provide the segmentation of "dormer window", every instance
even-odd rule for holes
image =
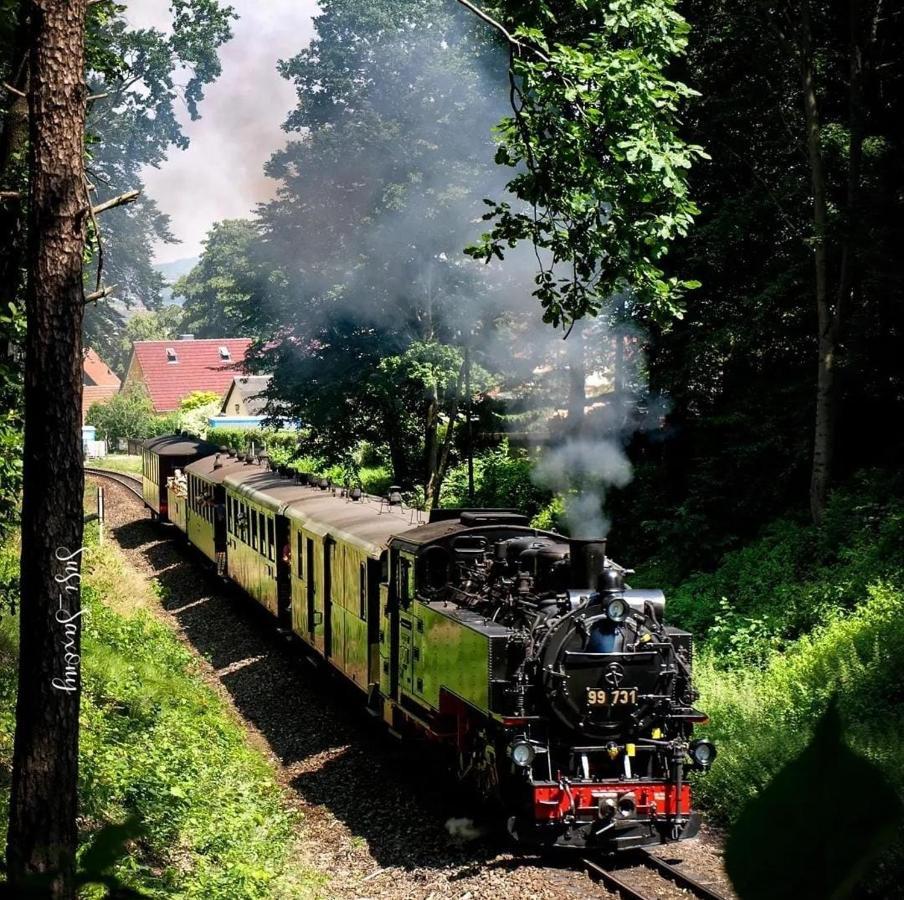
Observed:
[[[227,346],[219,346],[219,355],[222,361],[230,361],[230,352]]]
[[[174,348],[170,347],[166,348],[167,363],[177,363],[178,361],[176,352]]]

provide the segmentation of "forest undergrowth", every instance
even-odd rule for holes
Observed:
[[[851,749],[877,764],[904,799],[904,492],[899,480],[879,472],[862,474],[834,493],[820,527],[792,515],[770,524],[758,539],[726,555],[714,572],[697,574],[668,591],[667,621],[690,630],[696,635],[695,679],[701,695],[699,705],[712,719],[702,732],[715,741],[720,753],[711,771],[696,780],[697,794],[712,819],[730,826],[745,805],[787,763],[802,752],[833,697],[837,697],[845,741]],[[892,851],[884,855],[871,884],[875,896],[887,896],[904,870],[904,833],[899,833]],[[882,798],[858,796],[855,785],[827,785],[825,789],[838,792],[838,827],[843,827],[845,803],[878,804]],[[645,570],[645,582],[654,583],[656,565]]]

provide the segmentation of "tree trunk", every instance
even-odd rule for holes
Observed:
[[[82,271],[87,209],[84,174],[84,26],[87,0],[34,0],[30,3],[29,166],[30,187],[27,251],[24,493],[22,527],[19,676],[7,860],[10,879],[15,882],[30,875],[51,873],[51,897],[74,898],[73,875],[77,836],[78,724],[80,693],[80,578],[84,483],[80,428],[83,300]]]
[[[568,359],[568,402],[567,413],[568,431],[573,435],[579,435],[583,430],[585,419],[586,395],[586,368],[584,335],[580,328],[576,327],[566,341],[566,347]]]
[[[813,200],[813,238],[818,339],[817,381],[814,439],[810,491],[811,514],[815,522],[820,522],[824,511],[834,446],[835,390],[835,342],[833,338],[833,316],[829,307],[826,233],[828,220],[826,182],[821,143],[821,133],[812,48],[812,39],[808,0],[802,0],[800,10],[800,72]]]
[[[814,248],[818,336],[818,356],[814,443],[810,490],[811,515],[816,523],[820,522],[824,513],[833,460],[838,399],[836,377],[839,345],[854,293],[862,174],[863,145],[866,129],[864,86],[866,63],[865,58],[875,41],[880,5],[874,2],[866,3],[870,13],[865,16],[863,0],[849,0],[849,134],[845,207],[840,233],[838,282],[833,307],[829,303],[827,238],[826,233],[828,222],[826,181],[821,146],[820,125],[813,59],[811,25],[807,0],[802,0],[800,21],[801,29],[800,53],[802,89],[813,194]]]
[[[448,469],[449,458],[455,430],[460,405],[462,380],[465,374],[467,362],[463,362],[456,381],[446,404],[445,412],[448,419],[448,425],[441,446],[437,447],[436,461],[429,478],[425,495],[425,500],[434,508],[439,506],[442,485]]]
[[[434,383],[427,410],[425,422],[424,469],[424,482],[423,480],[425,502],[429,502],[436,471],[439,451],[438,433],[439,419],[439,400],[437,387]]]

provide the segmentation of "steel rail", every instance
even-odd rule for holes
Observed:
[[[637,863],[654,870],[665,879],[672,881],[678,887],[691,893],[702,900],[725,900],[724,896],[645,849],[640,849]],[[619,875],[588,859],[584,859],[583,864],[589,876],[608,890],[616,894],[624,900],[657,900],[653,895],[643,893],[639,888],[633,886]],[[621,861],[622,865],[630,861],[626,859]]]
[[[672,881],[680,887],[689,891],[702,900],[726,900],[721,894],[652,853],[647,849],[641,849],[643,863],[656,871],[664,877]]]
[[[640,892],[614,873],[596,863],[584,858],[583,864],[591,879],[603,885],[607,890],[616,894],[624,900],[652,900],[649,896]]]
[[[116,482],[128,490],[139,499],[143,500],[142,482],[140,478],[124,473],[93,467],[85,466],[84,471],[86,475],[107,478]]]

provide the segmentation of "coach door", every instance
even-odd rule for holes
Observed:
[[[381,555],[380,564],[379,605],[379,645],[380,667],[379,674],[381,695],[396,698],[398,679],[397,654],[398,645],[397,632],[397,614],[395,600],[393,594],[393,583],[392,574],[394,567],[389,560],[395,557],[397,551],[384,550]]]
[[[316,614],[315,600],[316,594],[315,558],[315,548],[313,539],[307,536],[303,537],[305,558],[305,570],[307,577],[305,584],[306,596],[306,620],[309,642],[315,646]]]
[[[284,516],[279,515],[275,516],[275,541],[278,619],[281,626],[291,630],[292,624],[291,599],[292,590],[291,581],[291,536],[289,522]]]
[[[335,557],[335,544],[329,536],[324,536],[323,541],[323,589],[321,593],[322,608],[320,610],[323,627],[323,650],[325,658],[330,658],[332,654],[332,584],[333,568]]]

